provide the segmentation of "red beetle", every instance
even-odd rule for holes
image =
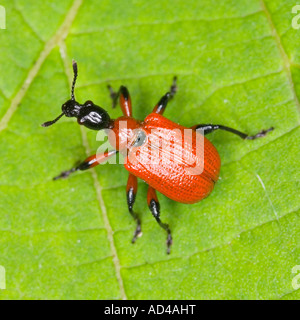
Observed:
[[[106,130],[108,134],[108,139],[114,150],[90,156],[78,166],[63,172],[53,180],[68,177],[73,171],[90,169],[119,152],[125,156],[124,166],[130,172],[126,189],[128,208],[130,213],[137,223],[132,242],[132,244],[141,233],[141,221],[133,209],[137,191],[137,177],[143,180],[149,185],[147,197],[148,205],[152,214],[161,227],[167,232],[167,253],[169,253],[172,242],[171,232],[169,226],[160,220],[160,207],[156,193],[156,190],[173,200],[183,203],[195,203],[205,198],[211,193],[218,178],[221,164],[219,155],[213,144],[203,136],[217,129],[228,131],[239,136],[243,139],[253,140],[264,136],[274,128],[263,130],[255,135],[251,136],[234,129],[222,125],[204,124],[199,124],[189,128],[177,124],[164,117],[163,113],[169,100],[175,95],[177,89],[175,76],[169,92],[162,97],[149,115],[142,121],[137,120],[132,117],[132,109],[130,96],[126,87],[121,86],[117,94],[108,85],[114,108],[119,97],[123,116],[112,121],[106,111],[91,101],[87,101],[82,105],[75,100],[74,91],[77,75],[77,63],[73,61],[74,77],[71,92],[71,99],[62,105],[62,114],[52,121],[45,122],[42,126],[46,127],[52,125],[64,115],[68,117],[76,117],[79,124],[94,130]],[[196,144],[198,140],[202,142],[201,147]]]

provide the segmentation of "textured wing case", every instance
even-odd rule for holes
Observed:
[[[143,180],[152,187],[161,193],[173,200],[183,203],[194,203],[199,201],[208,196],[213,189],[215,183],[218,179],[220,166],[220,158],[218,152],[209,140],[195,131],[179,125],[156,113],[152,113],[146,118],[142,127],[146,134],[147,140],[141,147],[132,147],[129,152],[125,166],[127,170]]]

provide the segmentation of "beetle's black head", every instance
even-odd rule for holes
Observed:
[[[77,117],[81,108],[81,105],[76,101],[71,99],[67,101],[62,105],[62,111],[65,116],[70,117]]]
[[[83,125],[89,128],[89,129],[98,130],[109,128],[112,122],[108,114],[105,110],[100,107],[96,105],[91,101],[87,101],[83,104],[78,103],[75,99],[74,92],[78,71],[77,63],[73,60],[73,65],[74,77],[72,85],[71,94],[71,98],[62,105],[62,114],[55,119],[44,123],[41,125],[45,127],[52,125],[57,121],[64,115],[68,117],[76,117],[79,124]]]

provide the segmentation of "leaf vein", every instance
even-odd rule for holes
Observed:
[[[266,4],[265,5],[265,0],[260,0],[260,3],[262,8],[265,13],[267,19],[271,29],[278,48],[284,63],[284,68],[287,74],[291,90],[297,106],[298,106],[298,112],[300,112],[300,105],[295,88],[294,82],[293,81],[291,72],[290,67],[291,69],[291,63],[289,60],[287,53],[286,53],[279,34],[278,33],[269,11]]]
[[[113,235],[113,231],[108,218],[107,212],[104,201],[102,195],[102,188],[98,180],[96,172],[94,168],[90,169],[90,170],[96,191],[98,202],[101,209],[102,215],[104,222],[105,227],[107,231],[108,240],[109,242],[116,274],[117,279],[119,286],[121,298],[123,300],[127,300],[127,298],[124,287],[123,281],[120,270],[121,268],[120,262],[114,241]],[[65,67],[65,72],[70,86],[72,82],[72,78],[69,73],[67,63],[68,63],[65,43],[62,41],[60,44],[60,49],[61,57]],[[80,128],[84,149],[85,148],[87,156],[89,156],[91,151],[90,152],[90,147],[88,142],[86,133],[81,125]]]
[[[61,26],[56,33],[45,45],[38,58],[32,67],[29,71],[25,80],[16,94],[12,100],[10,106],[2,118],[0,122],[0,131],[4,130],[7,126],[10,120],[17,109],[18,106],[24,97],[30,86],[33,81],[37,75],[42,65],[52,50],[61,40],[65,38],[68,33],[72,23],[76,16],[79,8],[81,5],[83,0],[74,0],[73,4],[68,12],[64,21]]]

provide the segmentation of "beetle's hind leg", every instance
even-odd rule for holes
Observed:
[[[162,229],[163,228],[167,233],[167,242],[166,240],[167,248],[167,254],[170,254],[170,249],[172,244],[172,240],[171,231],[168,224],[164,223],[160,220],[160,204],[159,204],[155,189],[149,186],[148,192],[147,195],[147,202],[150,210],[152,214]]]
[[[191,128],[195,130],[202,130],[204,134],[205,135],[210,133],[218,129],[230,132],[237,135],[243,139],[246,140],[252,140],[266,136],[268,132],[269,132],[275,129],[272,127],[266,130],[262,130],[256,134],[252,136],[229,127],[221,125],[207,124],[198,124],[200,125],[195,125]]]
[[[141,222],[139,218],[135,212],[133,211],[133,207],[135,200],[138,186],[137,181],[137,177],[132,174],[129,174],[126,191],[127,199],[128,209],[131,215],[135,220],[137,222],[136,231],[135,229],[134,235],[132,239],[132,243],[135,243],[136,239],[140,236],[142,235],[141,228]]]

